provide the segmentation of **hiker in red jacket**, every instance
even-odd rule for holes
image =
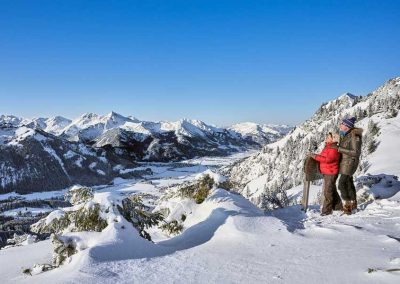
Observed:
[[[310,154],[309,156],[313,158],[319,162],[320,171],[324,177],[324,198],[321,213],[322,216],[328,215],[332,214],[333,210],[342,210],[342,202],[340,197],[337,191],[336,185],[336,181],[338,177],[339,171],[340,154],[337,149],[331,148],[332,144],[338,144],[340,137],[338,134],[333,134],[330,132],[327,136],[325,142],[326,142],[325,147],[320,154]]]

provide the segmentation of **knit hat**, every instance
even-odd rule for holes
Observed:
[[[342,121],[342,124],[348,127],[349,128],[353,128],[356,121],[356,118],[354,117],[350,117],[352,118],[347,118]]]

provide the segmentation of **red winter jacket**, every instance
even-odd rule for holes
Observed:
[[[330,148],[332,144],[333,143],[326,143],[325,147],[319,155],[316,155],[315,160],[319,161],[320,172],[325,175],[337,175],[339,172],[339,170],[340,154],[337,149],[334,149]]]

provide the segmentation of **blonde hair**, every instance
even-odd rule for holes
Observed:
[[[331,135],[333,142],[339,143],[340,141],[340,135],[337,133],[333,132],[329,132],[329,135]]]

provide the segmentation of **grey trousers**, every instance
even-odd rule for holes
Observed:
[[[341,192],[341,196],[344,201],[351,201],[356,200],[356,190],[354,185],[353,176],[345,175],[341,174],[339,181],[338,187],[340,192]]]

